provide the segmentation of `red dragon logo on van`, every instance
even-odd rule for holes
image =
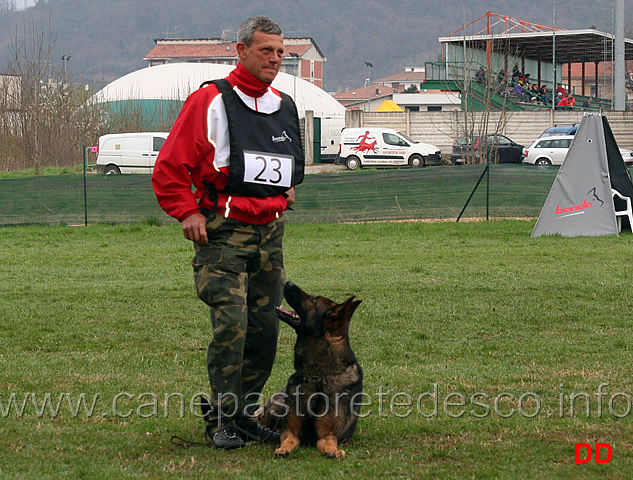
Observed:
[[[361,152],[365,153],[371,151],[376,153],[376,138],[369,135],[369,131],[366,131],[365,134],[358,137],[357,141],[359,141],[359,145],[352,148],[353,151],[357,152]]]

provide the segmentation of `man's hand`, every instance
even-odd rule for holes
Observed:
[[[205,245],[208,243],[208,239],[206,227],[207,219],[202,213],[195,213],[184,219],[182,223],[183,232],[186,239]]]
[[[287,202],[288,207],[290,207],[294,204],[295,200],[295,187],[292,187],[292,188],[288,190],[285,192],[286,196]]]

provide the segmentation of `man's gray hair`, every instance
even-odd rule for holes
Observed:
[[[267,16],[260,15],[258,16],[251,17],[241,23],[238,29],[237,41],[249,46],[250,46],[253,40],[253,36],[256,31],[262,31],[263,33],[270,34],[283,35],[282,31],[278,24]]]

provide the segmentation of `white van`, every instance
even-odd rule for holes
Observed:
[[[338,155],[341,133],[345,126],[345,117],[321,117],[321,144],[320,157],[322,163],[333,163],[336,159]]]
[[[103,135],[99,139],[96,163],[97,171],[107,174],[138,173],[151,174],[159,152],[169,133],[165,132],[141,132],[137,133],[124,133]]]
[[[441,160],[441,150],[433,145],[417,142],[404,134],[393,129],[374,127],[366,128],[347,128],[343,130],[339,147],[339,156],[336,163],[343,163],[351,170],[365,166],[400,166],[421,167],[432,164],[439,164]]]

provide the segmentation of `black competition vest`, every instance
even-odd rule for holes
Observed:
[[[303,181],[305,160],[296,107],[291,97],[281,92],[282,99],[280,111],[269,114],[254,111],[242,101],[226,79],[212,81],[222,94],[229,126],[230,152],[229,178],[226,186],[222,192],[244,196],[266,197],[279,195]]]

